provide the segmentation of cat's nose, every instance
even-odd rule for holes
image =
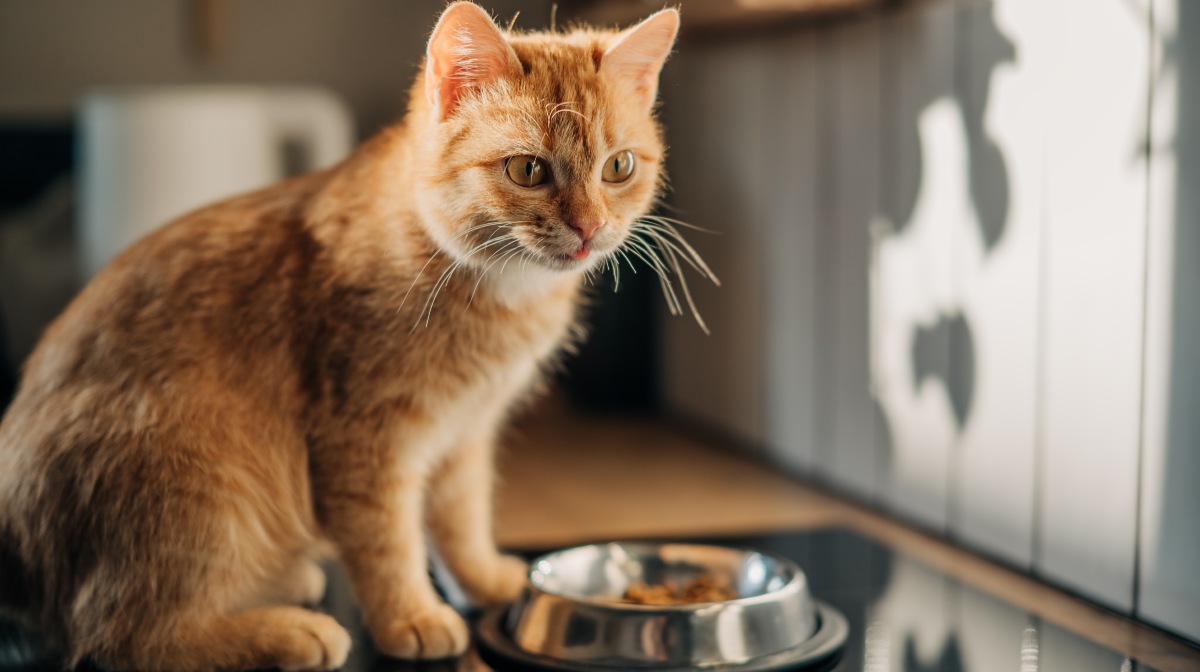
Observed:
[[[604,226],[606,222],[600,218],[580,218],[574,220],[569,223],[570,227],[578,234],[583,242],[588,242],[593,238],[596,231]]]

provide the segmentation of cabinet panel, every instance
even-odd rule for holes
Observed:
[[[970,227],[957,254],[965,329],[954,349],[954,367],[966,398],[959,399],[965,420],[958,446],[952,531],[964,542],[1023,567],[1032,563],[1035,487],[1039,295],[1044,175],[1047,74],[1054,60],[1058,34],[1043,21],[1043,4],[1038,0],[999,0],[994,3],[964,8],[959,18],[960,62],[965,73],[961,108],[969,140]]]
[[[870,390],[869,348],[870,310],[870,225],[878,209],[880,140],[880,53],[882,21],[875,19],[846,25],[830,31],[822,48],[822,134],[828,144],[822,151],[824,174],[831,179],[822,208],[820,275],[820,361],[819,366],[818,473],[863,499],[873,499],[877,493],[881,462],[875,431],[875,413]]]
[[[1040,469],[1043,486],[1038,511],[1040,522],[1038,569],[1047,576],[1124,611],[1132,607],[1141,390],[1146,218],[1146,165],[1141,148],[1145,140],[1150,63],[1148,14],[1135,12],[1122,0],[1067,0],[1043,7],[1044,21],[1057,31],[1060,52],[1049,97],[1046,192],[1046,276],[1043,319],[1044,355]]]
[[[819,165],[817,122],[817,32],[807,31],[766,44],[764,68],[767,80],[764,102],[767,118],[761,129],[766,162],[765,180],[771,190],[764,204],[765,230],[763,241],[765,309],[766,363],[763,373],[766,446],[776,460],[796,470],[808,471],[813,460],[815,407],[819,393],[815,374],[818,288],[817,283],[817,240]]]
[[[1200,522],[1196,521],[1200,506],[1200,413],[1200,316],[1200,193],[1187,185],[1200,184],[1200,128],[1192,121],[1200,116],[1200,8],[1192,1],[1154,0],[1155,91],[1151,102],[1152,122],[1148,236],[1144,414],[1140,521],[1139,616],[1200,640]]]
[[[872,358],[874,381],[892,445],[883,490],[885,503],[897,512],[939,532],[947,528],[951,461],[960,430],[962,396],[951,352],[971,329],[963,314],[958,250],[964,246],[972,227],[967,187],[967,137],[956,95],[955,68],[956,7],[951,3],[912,5],[890,17],[886,26],[888,71],[884,86],[890,94],[883,106],[890,111],[885,128],[885,225],[877,228],[877,248],[872,284]]]

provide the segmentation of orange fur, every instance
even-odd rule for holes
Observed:
[[[25,369],[18,395],[0,425],[0,605],[58,640],[72,663],[88,657],[109,668],[187,670],[260,668],[327,669],[342,665],[351,643],[344,629],[327,616],[290,605],[318,599],[324,581],[314,563],[331,547],[348,569],[368,626],[381,650],[405,658],[441,657],[462,652],[468,634],[461,618],[438,599],[426,575],[425,529],[471,596],[484,603],[511,600],[523,585],[524,565],[497,552],[490,534],[492,446],[508,412],[537,383],[540,371],[572,337],[582,274],[624,243],[633,221],[647,212],[661,185],[660,129],[645,105],[646,78],[630,83],[604,68],[605,50],[617,41],[637,47],[621,63],[649,52],[656,73],[674,38],[675,12],[659,13],[653,33],[502,34],[474,4],[450,5],[429,48],[439,77],[457,78],[428,87],[419,75],[403,122],[370,141],[339,166],[195,211],[139,242],[99,273],[47,332]],[[505,176],[504,159],[518,153],[546,160],[553,178],[544,187],[520,188]],[[626,184],[602,183],[601,163],[626,148],[640,161]],[[573,221],[603,222],[583,251]],[[472,45],[488,43],[486,68],[472,62]]]

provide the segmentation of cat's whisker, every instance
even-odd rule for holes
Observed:
[[[644,240],[632,234],[627,240],[630,245],[629,250],[636,256],[644,261],[657,274],[669,311],[673,315],[682,315],[682,308],[668,277],[670,272],[659,257],[658,252],[654,249]]]
[[[634,228],[648,233],[658,238],[660,234],[664,234],[669,238],[663,240],[674,248],[676,252],[682,255],[692,268],[718,286],[720,286],[719,280],[697,252],[669,222],[655,222],[645,219],[634,223]]]
[[[452,275],[460,262],[456,260],[445,269],[434,284],[427,296],[426,302],[419,313],[410,331],[410,333],[416,329],[421,323],[423,318],[427,311],[431,314],[432,308],[432,302],[435,298],[443,281],[447,279],[448,275]],[[428,326],[428,320],[426,320],[426,326]]]
[[[503,262],[498,272],[502,275],[514,255],[510,254]],[[528,258],[528,253],[523,246],[519,246],[516,251],[516,255],[526,259]]]
[[[506,243],[506,245],[492,252],[477,280],[468,299],[464,312],[471,306],[481,283],[489,270],[499,261],[514,253],[512,249],[513,245],[518,251],[521,246],[520,241],[510,236]]]
[[[645,240],[635,236],[630,236],[628,240],[631,251],[660,275],[669,274],[670,270],[665,265],[659,257],[658,252],[649,244]]]
[[[720,232],[708,229],[677,219],[660,215],[645,215],[641,219],[673,225],[681,226],[688,229],[712,235],[720,235]]]
[[[635,276],[637,273],[637,267],[629,257],[624,249],[619,248],[614,252],[625,260],[631,271]]]
[[[631,250],[644,260],[651,260],[651,267],[658,274],[660,283],[671,314],[676,315],[682,315],[683,311],[681,303],[670,280],[672,269],[663,259],[657,244],[653,244],[641,238],[635,236],[630,239],[633,245]]]
[[[692,297],[686,278],[683,274],[678,258],[674,251],[668,251],[667,257],[674,268],[680,279],[680,285],[689,308],[695,320],[705,334],[710,335],[711,333],[699,312]]]
[[[495,244],[499,244],[507,240],[511,234],[507,233],[499,238],[495,237],[497,233],[493,233],[487,240],[471,249],[445,269],[431,289],[425,306],[418,316],[413,329],[421,323],[421,315],[425,316],[425,326],[428,327],[431,321],[433,309],[436,303],[436,298],[452,278],[458,268],[466,264],[470,257],[479,251]]]
[[[659,246],[665,251],[669,251],[672,254],[678,254],[684,257],[684,261],[695,271],[715,282],[715,280],[707,273],[705,268],[698,264],[693,260],[678,246],[655,230],[645,229],[644,232]]]
[[[416,286],[425,271],[435,258],[443,252],[443,248],[439,247],[430,256],[414,278],[396,310],[397,316],[403,308],[412,291]],[[497,227],[519,223],[527,223],[522,221],[510,222],[502,222],[490,222],[469,227],[452,238],[452,242],[475,231],[490,227]]]

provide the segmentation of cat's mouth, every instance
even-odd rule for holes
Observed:
[[[585,242],[576,250],[566,255],[565,256],[576,261],[582,261],[586,259],[592,251],[590,249]]]
[[[574,249],[565,252],[560,248],[553,250],[542,249],[540,256],[547,260],[550,265],[560,270],[579,270],[593,263],[598,256],[602,255],[601,251],[589,243],[583,243]]]

